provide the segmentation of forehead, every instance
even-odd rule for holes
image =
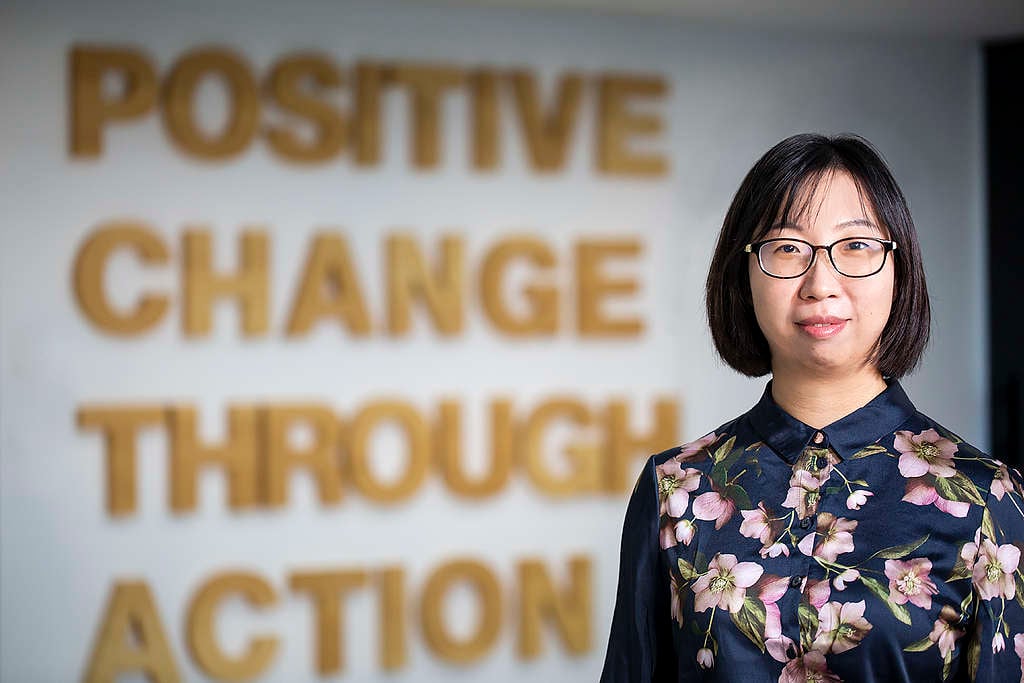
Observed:
[[[806,177],[797,182],[789,197],[782,203],[773,222],[768,227],[769,231],[782,231],[786,230],[807,231],[818,225],[829,230],[850,230],[886,235],[886,230],[877,219],[870,196],[846,170],[838,169]]]

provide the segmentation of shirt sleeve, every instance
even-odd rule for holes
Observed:
[[[601,683],[678,683],[677,662],[672,642],[672,623],[670,614],[671,586],[666,568],[660,557],[659,534],[659,508],[654,456],[648,460],[635,485],[627,507],[622,534],[617,594]]]
[[[1018,683],[1024,679],[1024,575],[1024,560],[1021,556],[1024,545],[1024,487],[1020,473],[1012,468],[1000,465],[994,476],[987,498],[982,527],[982,540],[972,578],[974,598],[977,602],[975,623],[972,636],[977,641],[969,644],[977,651],[977,666],[974,680],[980,682],[1009,682]],[[967,660],[973,659],[969,647]]]

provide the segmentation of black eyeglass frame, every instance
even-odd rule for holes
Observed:
[[[828,256],[829,260],[836,272],[845,277],[854,278],[861,278],[873,276],[884,268],[889,251],[895,251],[898,247],[895,241],[882,239],[874,237],[859,237],[853,236],[840,239],[828,245],[816,245],[798,238],[773,238],[746,244],[743,252],[755,254],[761,271],[770,277],[781,279],[792,279],[804,276],[813,266],[819,249],[824,249]],[[831,249],[837,244],[851,240],[870,240],[881,243],[883,247],[883,258],[878,269],[870,273],[862,275],[849,275],[840,270],[836,264]],[[799,242],[807,245],[812,248],[812,256],[805,269],[798,274],[789,276],[780,276],[768,272],[763,265],[760,253],[761,247],[766,244],[779,241],[794,242]]]

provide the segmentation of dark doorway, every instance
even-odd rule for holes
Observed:
[[[1024,330],[1024,90],[1024,38],[989,43],[984,46],[987,173],[989,309],[992,456],[1020,467],[1024,461]]]

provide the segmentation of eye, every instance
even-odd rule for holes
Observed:
[[[849,250],[866,250],[872,248],[872,244],[862,240],[855,240],[845,243],[844,249]]]
[[[784,243],[779,245],[774,249],[775,253],[790,254],[796,254],[800,252],[799,248],[795,245],[790,243]]]

